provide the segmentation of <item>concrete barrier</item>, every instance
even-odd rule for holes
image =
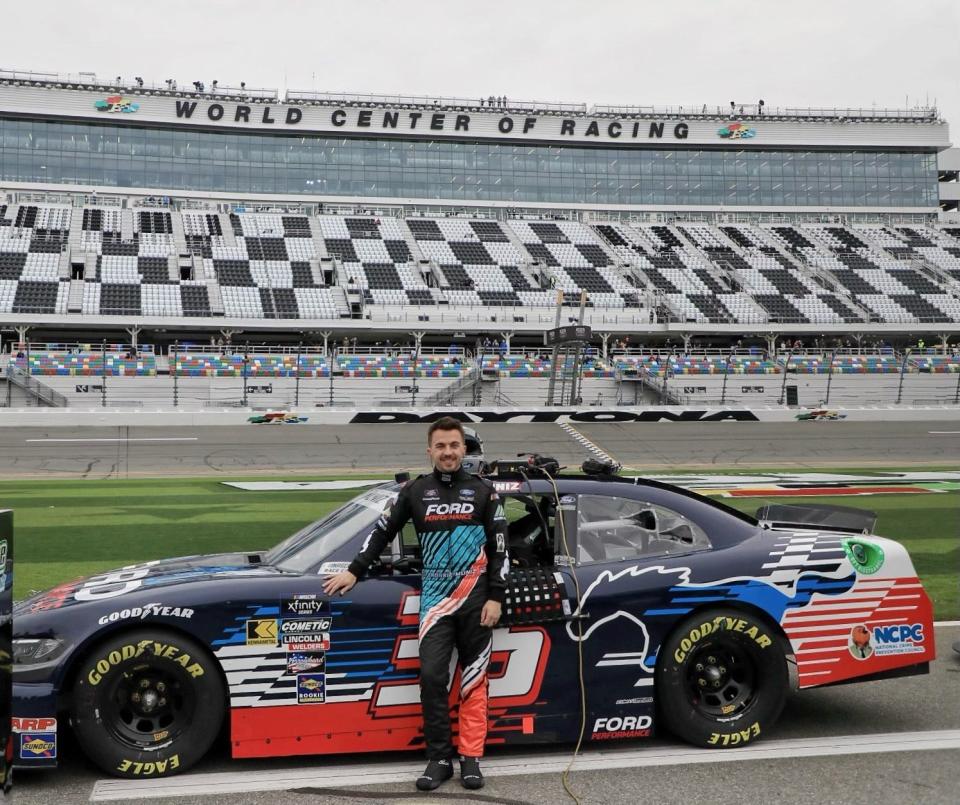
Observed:
[[[877,407],[820,409],[681,407],[657,406],[613,408],[588,407],[584,408],[505,408],[464,406],[450,409],[339,409],[319,410],[315,408],[301,410],[279,409],[275,413],[287,413],[289,419],[299,419],[296,426],[361,424],[376,425],[430,422],[442,416],[454,416],[464,422],[522,423],[541,422],[593,423],[610,422],[798,422],[806,425],[810,420],[829,421],[951,421],[960,423],[960,407]],[[0,409],[0,427],[198,427],[234,426],[247,423],[257,427],[280,426],[278,422],[255,424],[250,419],[263,417],[265,412],[233,408],[198,411],[180,411],[169,409],[57,408]]]

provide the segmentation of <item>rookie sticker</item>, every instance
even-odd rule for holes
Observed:
[[[321,673],[307,673],[297,675],[297,687],[298,703],[321,703],[325,702],[325,674]]]

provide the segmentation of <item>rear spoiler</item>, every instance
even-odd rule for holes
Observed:
[[[770,504],[757,509],[756,518],[769,528],[787,528],[791,527],[812,528],[861,534],[873,533],[878,515],[872,511],[852,507],[829,505],[804,505]]]

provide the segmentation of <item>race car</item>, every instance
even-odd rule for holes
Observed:
[[[494,631],[489,677],[489,745],[576,742],[583,722],[586,740],[600,742],[643,738],[663,729],[696,746],[723,748],[747,745],[771,733],[788,695],[795,689],[927,672],[935,653],[931,606],[905,549],[894,541],[852,530],[757,520],[711,499],[664,483],[600,473],[550,474],[507,464],[489,479],[501,495],[510,524],[511,567],[502,625]],[[400,481],[369,488],[335,511],[264,552],[198,556],[145,563],[65,584],[21,602],[15,612],[13,710],[16,764],[54,767],[63,730],[72,728],[83,751],[106,772],[121,777],[160,777],[184,771],[199,761],[223,731],[236,758],[423,749],[418,682],[417,639],[420,551],[411,525],[402,531],[367,576],[344,597],[328,598],[322,592],[323,578],[344,568],[400,487]],[[582,661],[586,704],[582,711],[578,668]],[[451,683],[451,707],[460,686],[455,673]]]

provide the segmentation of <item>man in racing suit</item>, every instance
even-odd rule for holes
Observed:
[[[420,685],[428,766],[416,783],[419,790],[433,790],[452,776],[452,745],[448,689],[450,661],[454,647],[458,650],[460,671],[459,743],[461,780],[465,788],[478,789],[484,784],[479,766],[487,731],[487,668],[491,653],[492,631],[499,619],[509,565],[507,553],[507,524],[499,497],[490,482],[468,473],[460,466],[466,449],[461,422],[446,416],[432,424],[428,431],[428,454],[434,466],[433,472],[406,483],[391,507],[384,511],[348,569],[325,580],[324,591],[329,595],[348,591],[380,555],[393,536],[412,518],[417,532],[423,561],[419,632]]]

